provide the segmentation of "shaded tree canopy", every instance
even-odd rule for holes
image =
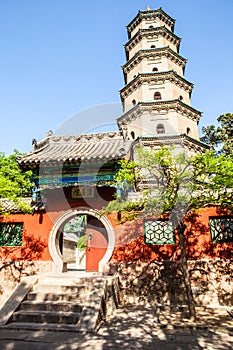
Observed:
[[[200,140],[210,146],[211,149],[216,151],[219,154],[232,154],[233,152],[233,114],[229,113],[227,113],[219,116],[217,119],[219,126],[215,127],[214,125],[207,126],[202,128],[203,135]]]
[[[215,151],[207,151],[206,153],[198,155],[192,159],[194,170],[194,175],[196,196],[194,192],[192,203],[193,207],[198,208],[202,207],[206,205],[217,205],[222,208],[227,208],[233,211],[233,154],[229,154],[223,153],[216,155]]]
[[[208,205],[217,205],[230,208],[232,207],[233,191],[233,155],[224,153],[218,154],[214,151],[208,151],[202,154],[190,157],[185,152],[174,156],[171,149],[163,147],[155,151],[138,148],[136,154],[136,161],[121,161],[120,169],[115,178],[116,187],[118,188],[116,200],[110,203],[105,210],[114,211],[129,211],[139,207],[143,208],[142,215],[160,215],[173,210],[178,210],[179,215],[185,215],[186,210],[202,207]],[[126,189],[136,188],[141,190],[142,196],[138,203],[131,203],[126,194]]]
[[[8,199],[14,202],[18,205],[20,209],[25,210],[29,210],[28,206],[22,201],[22,198],[30,195],[31,187],[31,181],[32,172],[30,171],[22,172],[17,163],[17,157],[21,155],[17,150],[12,154],[7,157],[4,153],[0,153],[0,198],[4,199]]]

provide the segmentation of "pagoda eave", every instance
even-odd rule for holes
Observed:
[[[124,125],[134,120],[144,112],[148,111],[149,113],[153,112],[157,112],[159,113],[164,110],[167,112],[170,110],[174,110],[178,112],[181,112],[189,118],[197,122],[198,123],[202,114],[203,113],[194,108],[186,104],[182,101],[178,99],[175,100],[158,101],[144,102],[138,102],[138,104],[126,112],[121,116],[117,119],[117,121],[119,128],[121,128],[123,124]]]
[[[129,38],[133,29],[144,19],[147,18],[158,17],[170,26],[171,26],[172,30],[174,30],[174,27],[176,20],[171,17],[162,10],[162,8],[155,10],[138,11],[138,13],[132,21],[126,26]]]
[[[162,81],[163,83],[166,81],[171,81],[175,83],[177,85],[181,87],[186,91],[191,92],[193,88],[193,83],[190,82],[185,79],[174,71],[173,70],[171,71],[158,72],[144,73],[140,73],[131,81],[120,90],[120,94],[124,97],[127,97],[131,92],[135,90],[141,85],[145,82],[155,81],[156,82]]]
[[[122,66],[123,72],[127,73],[135,66],[145,58],[151,57],[153,56],[160,57],[164,57],[162,56],[169,58],[173,61],[174,61],[179,65],[183,67],[184,67],[188,60],[184,58],[177,53],[168,46],[160,48],[158,48],[142,49],[136,52],[134,56],[130,59],[123,65]]]
[[[161,35],[164,37],[165,37],[178,46],[180,43],[182,39],[176,35],[164,26],[160,27],[159,27],[144,29],[139,29],[137,33],[124,45],[126,51],[127,51],[134,47],[141,39],[141,38],[150,36],[154,35],[156,36]]]

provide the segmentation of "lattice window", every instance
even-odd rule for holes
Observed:
[[[212,239],[212,240],[215,244],[216,243],[233,242],[233,217],[213,217],[209,219],[210,230]]]
[[[23,224],[24,223],[0,223],[0,246],[21,246],[22,244]]]
[[[175,244],[175,239],[173,227],[171,222],[164,220],[145,220],[144,223],[144,239],[146,244]]]

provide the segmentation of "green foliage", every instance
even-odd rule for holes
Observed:
[[[137,202],[131,202],[127,199],[129,191],[135,190],[136,185],[139,180],[139,166],[136,162],[124,160],[120,160],[118,163],[119,168],[114,178],[116,190],[116,199],[108,203],[108,204],[103,210],[104,212],[109,213],[115,212],[127,214],[125,213],[130,213],[123,218],[130,220],[134,219],[138,211],[142,210],[144,205],[143,201]]]
[[[86,222],[86,215],[79,215],[72,218],[65,224],[64,228],[64,232],[69,233],[73,233],[77,235],[80,235],[84,233],[85,232]]]
[[[81,236],[77,242],[77,248],[81,251],[85,251],[86,249],[86,235],[82,236]]]
[[[142,182],[148,188],[145,192],[145,213],[151,215],[160,215],[177,207],[186,207],[190,199],[190,194],[192,190],[193,170],[190,160],[184,152],[177,155],[172,155],[172,148],[162,147],[157,151],[146,150],[142,148],[138,149],[138,160],[141,168]]]
[[[144,201],[136,202],[131,202],[127,200],[123,201],[123,200],[116,199],[108,203],[108,205],[104,208],[104,212],[109,213],[111,213],[115,212],[124,214],[124,221],[126,220],[128,221],[132,220],[136,217],[138,216],[139,212],[141,212],[143,210],[144,206]]]
[[[233,155],[229,155],[224,153],[217,156],[214,151],[209,151],[193,158],[192,162],[194,167],[195,175],[195,189],[192,200],[193,207],[199,207],[204,206],[208,204],[218,205],[222,207],[227,207],[232,210],[233,206]]]
[[[124,175],[125,174],[129,175],[127,179],[135,184],[139,184],[144,187],[142,200],[138,202],[130,202],[127,197],[117,196],[116,200],[109,203],[105,210],[107,212],[134,212],[143,211],[145,215],[160,215],[170,210],[180,203],[185,204],[189,198],[192,187],[193,170],[189,160],[186,154],[172,155],[172,149],[163,147],[156,152],[142,148],[137,148],[136,153],[136,157],[137,162],[121,162],[120,166],[123,164],[123,168],[120,167],[119,171],[116,177],[116,188],[125,180]]]
[[[176,218],[180,218],[184,216],[187,211],[192,208],[199,208],[208,205],[218,205],[222,207],[232,207],[233,191],[233,155],[224,153],[217,155],[213,150],[190,158],[186,153],[172,154],[173,148],[161,147],[159,150],[155,151],[138,148],[136,152],[136,157],[137,162],[132,163],[128,162],[120,163],[124,167],[119,169],[119,176],[116,174],[116,187],[124,181],[124,174],[129,174],[128,180],[137,184],[144,188],[142,192],[143,196],[141,201],[136,203],[128,201],[128,197],[122,197],[118,195],[116,199],[108,204],[104,211],[109,213],[114,212],[126,212],[141,211],[143,215],[161,215],[168,212],[176,213]]]
[[[219,126],[215,127],[213,124],[202,129],[204,134],[201,140],[210,146],[211,151],[196,157],[194,161],[196,182],[196,189],[200,195],[195,198],[199,205],[204,205],[207,203],[217,204],[224,207],[232,208],[233,176],[233,114],[229,113],[218,116]]]
[[[17,162],[17,157],[19,156],[19,152],[15,150],[15,153],[7,157],[6,157],[4,153],[0,153],[0,198],[6,198],[13,201],[13,202],[17,203],[18,207],[23,210],[29,210],[29,208],[21,199],[30,195],[31,185],[30,181],[32,173],[31,171],[22,172],[19,168]]]
[[[117,200],[119,201],[123,201],[127,199],[127,196],[130,189],[135,189],[136,183],[136,179],[137,165],[135,162],[131,161],[124,160],[120,160],[118,164],[119,165],[119,169],[115,175],[114,178],[115,185],[117,189],[116,194]]]
[[[228,155],[233,153],[233,114],[229,113],[225,113],[227,114],[220,115],[217,119],[220,125],[217,127],[213,126],[215,125],[206,126],[208,127],[203,127],[202,132],[203,132],[203,136],[200,140],[210,146],[211,150],[215,150],[218,154],[228,154]]]
[[[132,161],[128,161],[124,159],[125,160],[121,160],[118,162],[119,168],[119,169],[114,178],[114,180],[118,183],[123,182],[121,181],[126,181],[129,185],[133,186],[135,185],[136,177],[135,173],[137,166],[137,164],[136,163]]]
[[[124,208],[125,202],[123,201],[121,201],[119,199],[113,200],[109,202],[107,206],[103,209],[104,211],[105,212],[110,214],[111,213],[116,212],[120,212],[125,209]]]

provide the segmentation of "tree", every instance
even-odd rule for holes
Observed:
[[[138,150],[138,159],[143,171],[147,178],[148,186],[147,192],[145,198],[145,214],[159,216],[169,212],[170,214],[170,220],[173,226],[177,231],[179,238],[179,243],[181,251],[181,258],[184,284],[186,289],[189,311],[190,317],[195,320],[196,319],[195,304],[193,297],[188,267],[184,234],[186,227],[184,220],[185,216],[189,210],[191,202],[191,196],[193,189],[193,169],[190,158],[184,152],[177,155],[172,155],[172,150],[165,147],[162,147],[161,149],[155,152],[146,150],[142,148]]]
[[[216,151],[219,154],[232,154],[233,152],[233,114],[229,113],[225,113],[227,114],[220,115],[217,119],[217,120],[220,125],[216,127],[212,125],[205,127],[202,128],[203,136],[200,140],[210,146],[211,149]]]
[[[138,169],[130,179],[137,184],[137,188],[143,188],[143,205],[139,203],[143,208],[139,214],[145,216],[150,215],[159,216],[169,213],[171,221],[179,236],[179,243],[181,251],[183,276],[187,294],[190,317],[195,319],[195,305],[193,297],[187,261],[185,238],[184,234],[186,229],[185,219],[193,209],[202,207],[208,204],[218,205],[222,207],[230,207],[232,202],[233,186],[233,162],[232,155],[225,154],[216,155],[214,151],[210,151],[194,157],[188,157],[186,153],[181,153],[177,155],[172,155],[172,149],[163,147],[157,151],[149,151],[142,148],[138,148],[136,154],[137,162],[129,162],[129,169]],[[117,198],[114,202],[110,202],[109,207],[113,210],[115,201],[115,208],[122,210],[126,210],[130,207],[128,201]],[[126,162],[116,177],[116,187],[127,179],[124,177],[127,167]],[[128,177],[128,187],[130,187],[130,180]]]
[[[31,185],[31,181],[32,172],[30,171],[22,172],[19,167],[17,163],[17,158],[20,154],[17,150],[13,154],[7,157],[4,153],[0,153],[0,198],[4,199],[8,199],[13,202],[16,203],[19,208],[25,211],[30,211],[30,207],[23,202],[22,198],[30,195]]]
[[[192,163],[194,168],[195,191],[192,197],[192,207],[196,208],[205,206],[206,205],[217,205],[222,208],[227,208],[232,211],[233,209],[233,154],[224,154],[216,155],[215,151],[208,151],[203,154],[198,155],[192,159]]]

